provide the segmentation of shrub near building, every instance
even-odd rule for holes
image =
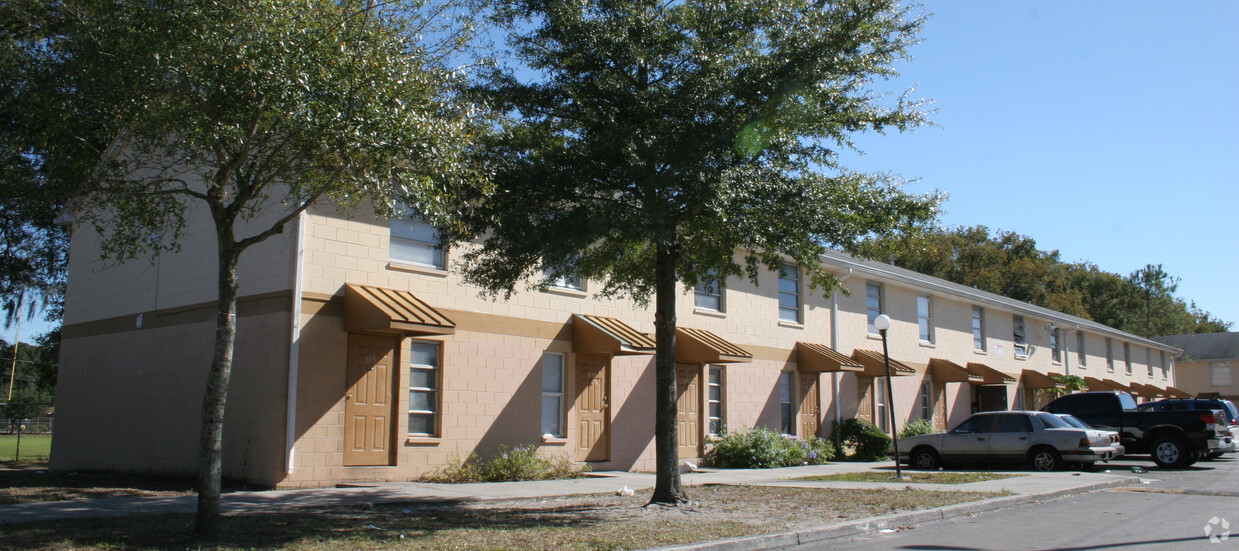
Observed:
[[[712,467],[727,468],[767,468],[821,464],[831,461],[835,456],[835,446],[830,442],[814,436],[803,439],[795,436],[782,434],[762,427],[756,427],[729,434],[724,431],[720,440],[714,443],[713,449],[707,454],[706,460]]]

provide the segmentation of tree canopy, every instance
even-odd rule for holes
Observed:
[[[78,226],[89,225],[102,236],[102,254],[123,261],[178,248],[191,212],[209,213],[218,255],[218,314],[214,353],[204,392],[197,535],[212,539],[218,535],[222,426],[235,338],[238,259],[249,247],[279,233],[304,210],[322,201],[350,209],[368,197],[387,214],[396,200],[412,206],[432,220],[447,219],[461,202],[464,188],[484,185],[470,147],[483,122],[457,93],[459,74],[444,64],[463,42],[452,4],[403,1],[376,3],[365,0],[67,0],[50,4],[42,27],[14,43],[22,85],[6,103],[29,111],[12,125],[23,135],[17,153],[37,175],[37,184],[71,200]]]
[[[1145,337],[1227,331],[1231,325],[1174,295],[1179,281],[1158,265],[1151,264],[1126,276],[1107,272],[1088,262],[1071,263],[1062,261],[1058,251],[1041,251],[1032,238],[1007,231],[992,232],[983,226],[936,230],[909,237],[874,236],[859,249],[866,256],[892,262],[900,267],[1102,323],[1120,330]]]
[[[496,293],[509,293],[524,282],[543,285],[541,274],[583,276],[602,284],[600,294],[655,300],[657,485],[651,502],[673,503],[684,499],[677,471],[674,350],[676,286],[738,275],[756,280],[760,268],[807,270],[813,283],[830,287],[837,281],[819,268],[818,255],[828,247],[850,249],[861,236],[914,229],[934,216],[938,197],[907,194],[893,178],[851,172],[838,165],[837,154],[855,132],[910,129],[927,121],[923,105],[900,98],[889,101],[872,87],[875,80],[896,74],[892,63],[904,57],[922,25],[921,15],[888,1],[614,1],[500,1],[495,18],[508,32],[513,58],[525,70],[497,69],[478,91],[512,117],[488,149],[496,174],[496,192],[453,239],[480,239],[480,246],[464,255],[468,280]]]

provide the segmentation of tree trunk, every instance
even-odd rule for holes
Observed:
[[[676,294],[678,249],[660,244],[657,256],[655,300],[656,305],[655,322],[656,353],[655,412],[656,483],[650,503],[678,505],[689,500],[682,487],[679,470],[676,359]]]
[[[240,250],[236,250],[229,235],[219,239],[218,312],[213,358],[202,403],[202,423],[200,439],[197,512],[194,530],[194,536],[200,539],[214,541],[219,537],[221,509],[222,453],[222,429],[234,351],[236,331],[237,269]]]

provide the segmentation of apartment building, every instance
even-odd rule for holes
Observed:
[[[483,296],[452,268],[462,248],[437,248],[433,229],[416,222],[383,220],[367,214],[342,215],[325,209],[305,214],[288,231],[248,251],[242,259],[237,344],[224,433],[225,476],[268,486],[305,487],[374,480],[410,480],[471,452],[492,453],[502,446],[537,445],[547,454],[562,454],[600,470],[654,470],[653,310],[629,300],[598,299],[594,281],[559,279],[546,291],[525,289],[506,300]],[[680,290],[677,335],[681,458],[700,458],[720,431],[761,425],[796,435],[828,435],[834,421],[860,416],[890,431],[921,418],[947,429],[977,410],[1040,407],[1055,391],[1054,374],[1080,375],[1094,388],[1120,388],[1146,398],[1176,394],[1175,348],[1088,321],[894,267],[831,252],[820,259],[820,268],[839,276],[846,290],[825,295],[808,290],[805,267],[763,273],[757,282],[728,280]],[[98,260],[97,235],[81,226],[73,234],[57,405],[58,428],[50,466],[57,470],[105,469],[174,474],[194,473],[202,392],[211,355],[215,314],[214,244],[204,219],[198,218],[177,253],[116,266]],[[894,320],[888,335],[893,402],[887,400],[882,341],[872,322],[881,313]]]
[[[1191,396],[1206,398],[1225,398],[1239,403],[1239,332],[1161,336],[1153,338],[1157,341],[1182,349],[1182,354],[1175,367],[1178,387]]]

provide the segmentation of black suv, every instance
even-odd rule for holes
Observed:
[[[1227,423],[1232,436],[1232,446],[1222,452],[1215,452],[1207,455],[1205,459],[1213,459],[1228,451],[1236,451],[1235,438],[1239,438],[1239,410],[1234,403],[1226,399],[1217,399],[1197,398],[1195,399],[1167,399],[1141,404],[1137,408],[1142,411],[1170,411],[1193,410],[1222,410],[1227,417]]]

